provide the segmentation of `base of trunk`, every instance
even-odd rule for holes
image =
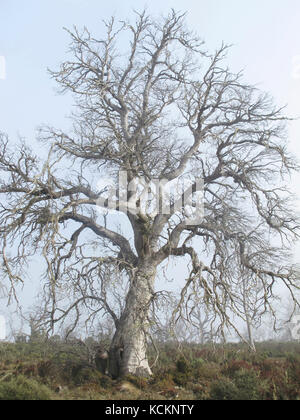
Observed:
[[[149,321],[148,317],[150,304],[153,297],[153,289],[156,272],[156,268],[152,261],[144,262],[135,273],[131,281],[131,286],[128,293],[124,310],[117,324],[116,332],[112,341],[109,353],[109,371],[112,377],[118,377],[130,374],[141,376],[148,376],[152,374],[147,358],[147,332],[149,328]]]
[[[140,337],[130,331],[126,336],[119,336],[117,331],[113,341],[109,353],[109,371],[112,377],[117,378],[131,374],[137,376],[148,377],[152,375],[148,362],[146,351],[146,341],[142,333]]]

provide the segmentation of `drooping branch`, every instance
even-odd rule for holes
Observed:
[[[102,226],[93,221],[89,218],[83,215],[76,214],[70,213],[65,213],[59,218],[59,222],[62,223],[67,220],[72,220],[80,223],[85,227],[90,229],[97,235],[103,238],[108,239],[116,246],[121,250],[121,252],[128,262],[136,266],[137,260],[135,255],[131,249],[131,247],[127,239],[121,235]]]

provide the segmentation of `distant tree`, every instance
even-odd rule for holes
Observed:
[[[27,343],[28,341],[28,336],[25,334],[19,334],[15,336],[15,342],[18,343]]]
[[[245,271],[243,265],[240,263],[240,267],[236,269],[237,275],[236,288],[236,292],[237,299],[236,304],[239,308],[238,313],[240,317],[245,323],[246,332],[240,336],[248,345],[250,350],[254,352],[256,351],[255,338],[255,331],[260,327],[266,313],[270,312],[275,315],[275,309],[267,304],[270,299],[266,301],[266,291],[264,285],[259,280],[255,274],[249,276],[248,270]],[[272,329],[276,328],[275,324]]]
[[[184,290],[182,290],[181,296],[173,301],[174,304],[168,303],[169,315],[166,322],[166,327],[173,338],[180,342],[184,341],[198,343],[203,345],[208,342],[217,342],[221,340],[224,341],[224,331],[220,322],[219,314],[213,308],[205,299],[205,294],[204,294],[201,286],[194,284],[193,289],[193,293],[189,294],[186,300]]]
[[[297,283],[297,271],[289,262],[290,246],[298,236],[299,222],[284,180],[299,167],[286,148],[285,117],[282,110],[275,107],[268,95],[243,82],[242,75],[231,73],[224,62],[228,46],[222,45],[214,54],[209,54],[198,37],[186,28],[184,16],[172,10],[167,17],[156,20],[143,13],[136,14],[136,22],[116,22],[114,18],[105,23],[106,37],[97,39],[87,29],[70,31],[72,57],[64,62],[59,70],[51,73],[63,92],[73,92],[77,111],[73,115],[73,129],[68,133],[50,127],[41,129],[39,137],[48,149],[48,158],[43,161],[24,142],[18,146],[12,144],[5,133],[1,134],[0,159],[1,180],[0,184],[1,202],[0,220],[2,271],[10,280],[12,296],[16,293],[16,283],[22,282],[27,260],[41,253],[47,264],[48,297],[45,302],[52,327],[68,315],[73,317],[74,325],[88,313],[95,319],[104,311],[114,320],[115,330],[109,353],[109,371],[115,377],[129,373],[145,375],[151,373],[147,358],[147,340],[151,319],[149,315],[160,294],[154,289],[158,268],[167,258],[181,258],[184,263],[190,258],[190,273],[182,288],[180,303],[184,306],[196,290],[201,290],[203,301],[219,320],[221,329],[228,327],[238,329],[232,322],[232,312],[239,312],[235,284],[237,266],[242,265],[249,278],[255,277],[265,291],[265,307],[271,307],[275,284],[282,283],[292,294]],[[120,172],[126,173],[125,191],[129,200],[123,200],[124,187],[115,193],[115,211],[122,216],[118,219],[122,229],[113,228],[113,216],[101,215],[96,209],[110,210],[112,198],[105,185],[100,188],[96,181],[109,176],[117,186]],[[183,194],[171,194],[169,209],[165,204],[166,190],[162,183],[191,179],[191,187]],[[203,190],[205,216],[201,217],[198,204]],[[156,201],[158,212],[150,207]],[[137,193],[132,187],[142,185]],[[67,299],[73,301],[66,307]]]
[[[45,342],[47,339],[47,332],[44,327],[43,329],[40,325],[40,321],[37,322],[37,321],[32,318],[31,318],[29,323],[30,329],[29,342]]]
[[[288,299],[281,301],[280,312],[279,336],[279,340],[284,342],[289,341],[295,341],[300,340],[300,312],[296,301],[289,296]],[[296,294],[299,300],[299,293]]]

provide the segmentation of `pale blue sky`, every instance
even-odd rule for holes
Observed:
[[[234,45],[227,60],[232,70],[238,71],[244,68],[245,78],[250,83],[258,83],[261,89],[269,91],[275,98],[279,104],[289,103],[288,112],[293,116],[300,116],[300,69],[297,65],[300,61],[300,0],[255,0],[249,1],[227,0],[163,0],[153,0],[146,2],[139,0],[124,1],[118,0],[0,0],[0,56],[5,57],[6,67],[6,80],[0,80],[0,130],[5,131],[15,140],[18,133],[27,138],[28,142],[33,142],[36,126],[45,123],[60,127],[67,127],[68,123],[65,117],[70,112],[72,101],[67,97],[58,96],[55,92],[55,85],[47,73],[47,67],[55,69],[64,58],[68,46],[69,38],[63,27],[71,28],[74,24],[81,28],[84,24],[97,36],[101,37],[103,29],[101,19],[107,19],[114,13],[120,20],[132,17],[132,9],[141,10],[146,4],[150,14],[158,15],[173,9],[187,12],[187,22],[207,43],[208,47],[215,49],[223,41]],[[291,146],[300,159],[300,122],[293,122],[290,128]],[[294,189],[300,195],[300,175],[294,182]]]
[[[99,0],[0,0],[0,56],[5,56],[7,79],[0,81],[0,128],[14,135],[18,132],[29,137],[37,125],[45,122],[60,126],[65,124],[64,117],[70,110],[70,102],[64,97],[58,97],[53,90],[54,85],[46,71],[47,67],[56,68],[59,62],[63,60],[69,39],[62,27],[70,27],[74,24],[81,26],[86,25],[101,36],[101,20],[114,14],[121,19],[130,16],[132,8],[141,9],[147,3],[139,0],[124,1],[118,0],[103,1]],[[300,54],[300,5],[299,0],[288,0],[284,2],[276,0],[255,0],[250,2],[234,0],[188,0],[184,2],[177,0],[152,0],[148,2],[148,11],[157,15],[172,8],[188,12],[187,21],[207,42],[213,48],[220,44],[221,40],[234,45],[228,61],[235,71],[244,68],[248,81],[255,83],[261,83],[261,87],[269,91],[279,100],[285,102],[289,101],[293,57]],[[296,102],[294,112],[298,111]]]

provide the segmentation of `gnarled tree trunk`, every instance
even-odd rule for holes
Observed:
[[[133,275],[124,310],[118,322],[115,334],[112,341],[109,353],[109,372],[112,377],[118,377],[130,374],[141,376],[148,376],[152,373],[148,363],[147,354],[147,331],[149,327],[148,314],[149,316],[149,308],[153,294],[153,290],[156,274],[156,265],[150,260],[141,262]]]

